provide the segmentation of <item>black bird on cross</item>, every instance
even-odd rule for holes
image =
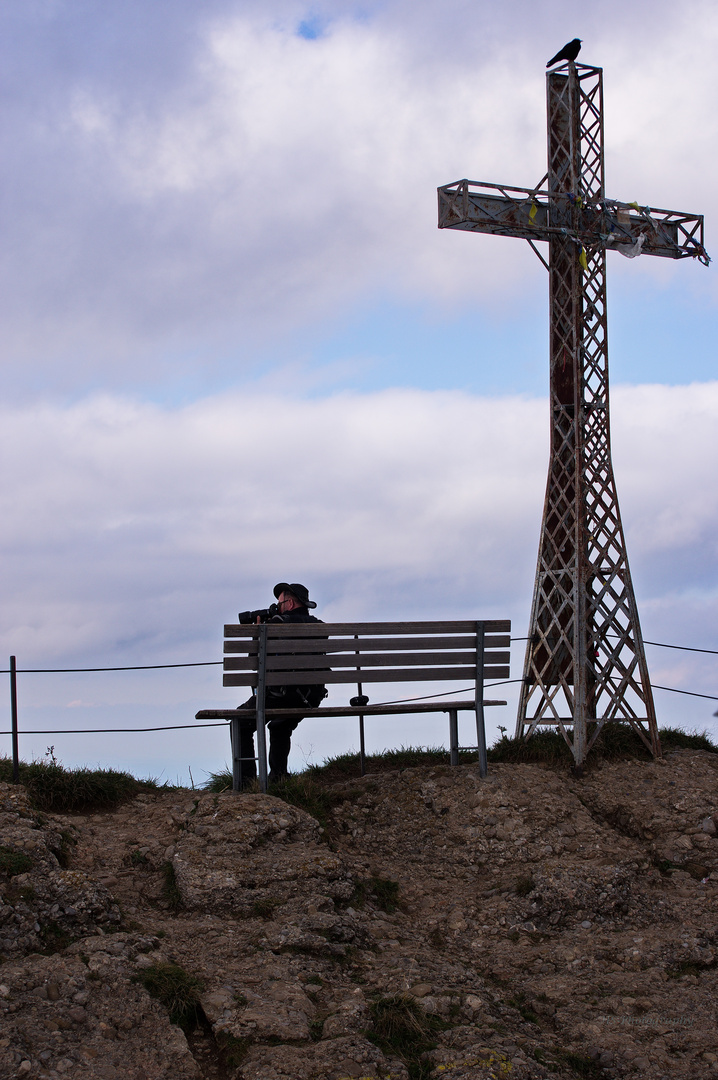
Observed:
[[[559,62],[564,60],[574,62],[580,51],[582,39],[575,38],[569,42],[547,63],[546,68],[550,67]]]

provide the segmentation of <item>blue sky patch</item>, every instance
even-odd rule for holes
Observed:
[[[312,15],[300,23],[297,29],[297,35],[309,40],[315,40],[323,36],[327,23],[326,19],[318,15]]]

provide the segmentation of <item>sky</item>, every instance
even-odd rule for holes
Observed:
[[[91,0],[6,0],[0,8],[2,182],[0,263],[2,642],[21,669],[211,662],[221,659],[222,626],[241,609],[266,606],[279,579],[305,582],[324,620],[511,617],[515,638],[526,635],[548,461],[548,293],[545,269],[523,241],[436,229],[436,187],[463,178],[534,185],[545,172],[545,62],[567,39],[583,38],[581,60],[604,68],[607,195],[704,215],[710,254],[717,166],[718,10],[712,2],[598,2],[579,14],[566,2],[490,4],[472,0],[300,3],[293,0],[158,0],[108,5]],[[718,284],[713,266],[610,253],[608,279],[613,461],[643,633],[647,641],[718,650],[718,373],[716,367]],[[237,704],[215,666],[165,671],[19,675],[20,731],[192,724],[196,709]],[[229,760],[227,732],[214,729],[156,733],[21,735],[21,756],[109,766],[199,784]],[[649,645],[648,659],[653,683],[718,697],[716,656]],[[295,734],[292,768],[357,747],[353,721],[305,721]],[[446,742],[444,718],[366,722],[369,749]],[[715,701],[656,690],[659,723],[718,733]],[[507,706],[490,712],[489,738],[515,725],[516,687],[507,686]],[[524,644],[515,641],[511,673],[520,676]]]

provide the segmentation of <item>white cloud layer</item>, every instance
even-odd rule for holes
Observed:
[[[189,662],[219,658],[222,625],[241,608],[265,605],[277,579],[307,582],[324,618],[512,617],[517,637],[526,631],[547,462],[548,408],[539,400],[400,390],[297,402],[285,397],[227,395],[172,409],[104,395],[66,407],[44,404],[3,412],[0,433],[3,456],[16,461],[4,494],[0,530],[6,578],[1,630],[5,654],[16,653],[20,667],[65,667]],[[617,480],[645,635],[650,640],[718,649],[718,502],[714,479],[718,465],[718,382],[688,387],[620,387],[614,393],[614,434]],[[222,687],[218,668],[177,672],[80,676],[22,676],[23,726],[56,727],[135,726],[189,722],[197,708],[235,701]],[[147,734],[113,752],[139,769],[183,771],[189,759],[208,769],[225,759],[224,733],[205,741],[192,750],[186,736],[159,743]],[[650,654],[653,681],[716,695],[715,658],[656,650]],[[663,722],[709,723],[712,703],[665,695],[657,700]],[[352,741],[354,736],[329,724],[300,729],[318,757]],[[108,737],[77,741],[59,735],[52,740],[68,758],[108,760]],[[427,724],[391,729],[397,744],[442,738]],[[513,674],[519,676],[523,645],[517,644]],[[42,753],[49,739],[34,739],[34,751]]]
[[[257,347],[378,295],[449,306],[475,300],[510,317],[524,291],[546,287],[527,246],[497,238],[437,233],[434,188],[463,176],[520,184],[537,182],[545,169],[543,61],[576,21],[573,5],[550,3],[537,20],[535,6],[520,1],[501,5],[393,1],[359,13],[349,3],[313,8],[321,35],[311,41],[296,32],[307,10],[294,3],[226,3],[161,5],[166,23],[157,25],[130,3],[124,15],[89,6],[77,30],[94,44],[64,63],[51,35],[69,34],[65,6],[25,7],[15,22],[34,43],[12,57],[18,76],[9,108],[4,268],[6,368],[27,392],[37,387],[122,386],[204,376],[213,370],[234,379],[252,368]],[[665,2],[627,6],[608,1],[581,15],[585,59],[605,65],[608,177],[611,195],[709,213],[715,172],[718,14],[714,4],[695,0],[678,8]],[[629,273],[689,282],[699,291],[711,286],[684,267],[644,258]],[[103,21],[112,23],[116,36],[102,39]]]

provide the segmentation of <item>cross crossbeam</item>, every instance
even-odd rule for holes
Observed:
[[[604,182],[602,69],[568,62],[547,73],[548,172],[534,189],[463,180],[439,188],[439,227],[527,239],[549,271],[551,321],[550,346],[551,454],[516,734],[528,738],[544,724],[559,728],[580,766],[606,722],[627,722],[655,755],[660,751],[654,706],[611,463],[608,385],[608,358],[605,268],[607,250],[616,250],[629,257],[645,254],[676,259],[697,258],[707,266],[702,216],[606,199]],[[548,262],[534,244],[548,242]]]
[[[692,258],[707,259],[703,243],[703,216],[605,199],[595,206],[583,206],[579,209],[577,227],[569,232],[571,221],[561,224],[560,208],[551,205],[550,193],[544,189],[519,188],[465,179],[439,188],[439,228],[473,231],[537,241],[549,241],[555,236],[570,235],[586,249],[602,247],[628,254],[638,253],[679,259]]]

